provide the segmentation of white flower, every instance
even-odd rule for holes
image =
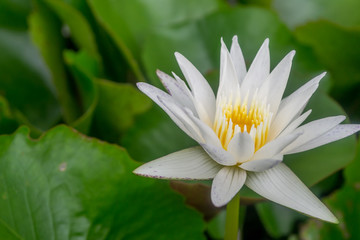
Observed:
[[[257,193],[270,200],[308,215],[330,222],[337,222],[336,218],[282,161],[284,155],[305,151],[343,138],[360,130],[360,125],[339,125],[346,117],[337,116],[320,119],[300,126],[312,111],[302,112],[310,98],[317,88],[321,79],[325,74],[317,76],[286,98],[282,98],[286,86],[295,52],[289,52],[270,74],[269,40],[265,40],[247,72],[241,49],[235,35],[229,52],[222,40],[221,53],[220,84],[216,98],[208,83],[199,71],[181,54],[175,53],[177,61],[190,88],[174,73],[174,78],[160,71],[156,71],[169,94],[145,83],[138,83],[138,88],[159,105],[184,132],[201,145],[170,154],[140,166],[133,172],[139,175],[156,178],[179,179],[212,179],[211,198],[215,206],[223,206],[229,202],[244,184]]]

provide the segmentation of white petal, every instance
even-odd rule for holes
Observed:
[[[190,109],[191,111],[196,112],[196,110],[193,103],[193,97],[191,93],[184,82],[180,80],[179,82],[167,74],[159,70],[156,71],[156,72],[162,83],[167,90],[174,99],[177,102],[186,107]]]
[[[185,111],[188,116],[198,128],[206,144],[212,145],[222,148],[222,145],[218,137],[212,128],[211,128],[206,124],[194,116],[190,110],[186,111],[185,109]]]
[[[356,124],[344,124],[336,126],[329,131],[322,135],[306,143],[305,144],[286,152],[286,154],[289,154],[301,152],[309,150],[326,144],[332,142],[333,142],[346,137],[360,131],[360,125]]]
[[[218,173],[215,177],[212,183],[211,192],[211,199],[213,203],[216,207],[220,207],[226,205],[239,191],[242,187],[246,179],[246,172],[240,168],[234,167],[223,167]]]
[[[338,222],[336,218],[318,198],[312,193],[290,169],[282,163],[266,171],[255,173],[248,172],[248,176],[245,184],[251,189],[262,196],[272,201],[308,215],[330,222],[336,223]]]
[[[294,149],[318,137],[327,132],[345,120],[345,116],[335,116],[333,117],[329,117],[313,121],[306,124],[298,128],[293,132],[302,132],[303,134],[288,146],[284,149],[284,152],[290,152]]]
[[[188,135],[194,139],[198,139],[198,136],[197,136],[190,130],[188,128],[183,122],[183,121],[178,118],[173,112],[173,111],[168,110],[170,109],[164,105],[163,102],[166,102],[176,104],[173,99],[170,95],[155,87],[149,84],[143,82],[139,82],[138,84],[137,82],[137,87],[145,94],[149,97],[158,105],[162,108],[175,123],[178,127]],[[159,97],[164,100],[162,101],[159,100]]]
[[[283,155],[279,154],[269,159],[251,160],[253,161],[246,162],[240,165],[241,168],[248,171],[257,172],[261,172],[269,169],[275,166],[281,162],[282,162],[283,158]]]
[[[240,133],[235,134],[233,138],[231,140],[228,146],[228,152],[230,152],[235,158],[238,164],[239,163],[249,160],[252,156],[254,154],[255,148],[254,142],[250,135],[246,132],[242,133],[243,132],[238,132]]]
[[[188,116],[183,108],[179,106],[174,102],[167,99],[159,96],[158,99],[160,103],[164,106],[164,111],[166,108],[166,111],[171,113],[184,127],[183,131],[189,135],[187,136],[189,136],[199,143],[201,143],[205,142],[201,135],[200,131],[194,123]]]
[[[239,83],[236,71],[234,66],[229,52],[227,48],[222,39],[221,40],[221,45],[220,76],[220,81],[217,96],[229,96],[229,95],[238,93],[240,91],[239,87]]]
[[[234,157],[228,152],[221,147],[213,146],[215,145],[205,144],[200,144],[203,148],[209,155],[213,160],[222,165],[227,166],[232,166],[236,164],[236,161]]]
[[[232,46],[231,44],[230,54],[237,74],[239,83],[241,83],[244,78],[245,77],[247,72],[246,67],[245,61],[240,47],[238,41],[238,37],[236,36],[234,36],[232,40]]]
[[[146,163],[134,170],[135,174],[144,176],[149,177],[157,178],[178,179],[210,179],[215,177],[215,176],[221,168],[221,166],[212,160],[201,147],[197,147],[189,148],[165,156],[147,163]]]
[[[289,96],[283,99],[280,104],[279,108],[271,125],[269,135],[269,139],[274,139],[291,121],[299,116],[310,98],[319,86],[319,82],[326,73],[323,73],[311,80],[293,93]]]
[[[289,76],[292,64],[292,61],[296,51],[292,51],[285,56],[282,60],[274,69],[270,74],[261,87],[259,91],[259,96],[266,97],[267,101],[270,106],[270,112],[276,113],[283,95]]]
[[[277,138],[261,147],[254,155],[252,161],[266,159],[272,159],[274,156],[279,154],[282,150],[296,139],[302,134],[300,133],[294,133],[287,135]]]
[[[270,65],[269,44],[269,39],[266,39],[259,50],[252,63],[247,74],[246,75],[241,85],[242,96],[244,96],[249,92],[250,99],[256,88],[259,88],[263,82],[268,77],[270,69]]]
[[[292,132],[299,126],[303,123],[310,114],[312,111],[313,110],[309,110],[303,114],[289,124],[281,133],[278,137],[280,137],[288,134]]]
[[[175,53],[175,56],[182,71],[192,91],[193,95],[195,99],[195,107],[197,108],[198,114],[201,120],[206,122],[210,125],[212,125],[215,113],[215,96],[210,86],[206,80],[200,72],[195,68],[191,62],[187,60],[184,56],[179,53]]]

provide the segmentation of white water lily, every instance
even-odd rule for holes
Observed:
[[[338,125],[346,118],[342,116],[328,117],[301,125],[310,114],[311,110],[301,114],[310,98],[317,88],[321,79],[325,74],[317,76],[286,98],[282,98],[286,86],[295,52],[289,52],[270,74],[269,40],[265,40],[247,72],[241,49],[235,36],[233,40],[230,53],[222,40],[221,53],[220,82],[216,98],[209,84],[198,70],[181,54],[175,53],[177,61],[190,88],[174,73],[174,78],[160,71],[156,71],[169,94],[146,83],[138,83],[138,88],[156,102],[184,132],[200,144],[200,146],[178,151],[145,164],[136,169],[134,173],[139,175],[156,178],[179,179],[213,179],[211,190],[211,198],[214,205],[219,207],[225,205],[237,194],[244,184],[260,195],[270,200],[308,215],[330,222],[337,222],[336,218],[327,208],[282,161],[284,155],[305,151],[343,138],[360,130],[360,125],[350,124]]]

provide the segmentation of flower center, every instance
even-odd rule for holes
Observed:
[[[234,98],[232,96],[228,97],[220,97],[217,102],[216,114],[213,129],[219,138],[224,149],[227,150],[228,145],[234,135],[240,132],[248,132],[254,141],[256,151],[262,147],[266,142],[270,125],[272,114],[269,110],[269,106],[266,106],[266,103],[257,99],[257,94],[255,93],[250,103],[248,101],[248,96],[243,99],[238,96]]]

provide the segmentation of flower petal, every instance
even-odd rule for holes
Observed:
[[[248,176],[245,184],[251,189],[262,196],[272,201],[308,215],[330,222],[336,223],[338,222],[336,218],[327,208],[300,180],[285,164],[281,163],[276,166],[263,172],[255,173],[248,172]]]
[[[241,85],[241,96],[245,96],[248,92],[251,100],[252,99],[252,95],[255,91],[255,89],[260,87],[261,85],[269,75],[270,67],[269,43],[269,39],[266,39],[263,43],[253,61]]]
[[[293,132],[302,132],[303,134],[288,146],[284,149],[284,152],[290,152],[294,149],[299,147],[329,131],[329,130],[333,128],[345,120],[346,116],[335,116],[333,117],[329,117],[313,121],[306,124],[298,128]]]
[[[200,144],[203,148],[209,155],[213,160],[222,165],[227,166],[232,166],[236,164],[236,161],[234,157],[228,152],[221,147],[219,147],[212,145],[203,143],[201,144]]]
[[[346,137],[360,131],[360,125],[358,124],[343,124],[337,126],[333,128],[329,131],[318,137],[304,144],[286,152],[286,154],[289,154],[301,152],[309,150],[326,144],[332,142],[333,142]]]
[[[277,112],[270,128],[269,139],[274,139],[291,121],[299,116],[310,98],[319,86],[319,82],[323,77],[326,73],[323,73],[308,82],[289,96],[283,99],[280,104],[279,108]]]
[[[225,44],[221,38],[221,45],[220,76],[220,81],[217,96],[219,99],[219,96],[228,96],[232,94],[234,95],[240,91],[239,86],[240,88],[239,83],[236,71],[229,52]]]
[[[184,56],[176,52],[175,56],[180,67],[192,91],[195,101],[194,103],[197,110],[199,116],[201,120],[206,122],[210,125],[212,125],[215,113],[215,96],[210,86],[206,80],[200,72],[195,68],[191,62],[187,60]]]
[[[175,123],[178,127],[188,135],[191,137],[195,139],[199,139],[197,135],[195,133],[197,132],[192,132],[192,128],[188,128],[179,117],[174,114],[170,109],[163,104],[163,102],[171,103],[177,105],[171,96],[163,91],[149,84],[143,82],[139,82],[138,84],[137,82],[137,87],[145,94],[149,97],[158,105],[162,108]],[[162,99],[164,100],[159,100]]]
[[[270,106],[270,112],[276,113],[282,98],[289,76],[292,64],[292,61],[296,51],[292,51],[286,55],[282,60],[274,69],[270,74],[261,87],[259,91],[259,96],[266,97],[267,101]]]
[[[192,112],[190,110],[186,111],[188,109],[185,109],[185,112],[188,116],[198,128],[206,144],[213,145],[216,147],[218,147],[222,148],[222,145],[218,137],[215,133],[213,129],[211,128],[206,124],[194,116]]]
[[[232,44],[231,46],[230,53],[234,66],[235,67],[238,79],[238,82],[241,83],[244,78],[245,77],[247,72],[246,67],[245,61],[240,47],[238,41],[238,37],[235,35],[232,40]]]
[[[184,127],[183,131],[196,141],[200,143],[206,142],[205,141],[200,132],[200,131],[191,119],[185,114],[184,109],[179,106],[174,102],[168,99],[158,96],[158,100],[166,110],[168,112],[172,114],[180,124]]]
[[[269,159],[251,160],[253,161],[246,162],[240,165],[241,168],[248,171],[257,172],[261,172],[269,169],[275,166],[281,162],[282,162],[283,158],[283,155],[279,154]]]
[[[239,191],[242,187],[246,179],[246,172],[240,168],[234,167],[223,167],[218,173],[215,177],[212,183],[211,192],[211,199],[213,203],[216,207],[220,207],[227,204]]]
[[[255,149],[255,145],[253,140],[250,135],[246,132],[242,133],[243,132],[238,132],[240,133],[235,134],[233,138],[231,140],[227,149],[234,157],[238,164],[239,163],[246,161],[250,159],[254,153]]]
[[[134,170],[135,174],[143,176],[156,178],[179,179],[210,179],[215,177],[215,176],[221,168],[221,166],[211,159],[201,147],[197,146],[179,151],[165,156],[147,163],[146,163]]]
[[[184,82],[180,80],[179,82],[167,74],[159,70],[156,71],[156,72],[163,85],[174,99],[177,102],[188,108],[193,112],[196,113],[196,109],[195,109],[193,101],[193,97],[191,93]]]
[[[288,134],[292,132],[299,126],[303,123],[310,114],[312,111],[311,109],[306,112],[293,121],[282,131],[278,137],[280,137]]]
[[[253,161],[265,159],[271,159],[275,156],[277,155],[286,147],[301,135],[301,133],[294,133],[280,137],[277,138],[270,142],[269,142],[259,149],[254,155],[251,161]]]

